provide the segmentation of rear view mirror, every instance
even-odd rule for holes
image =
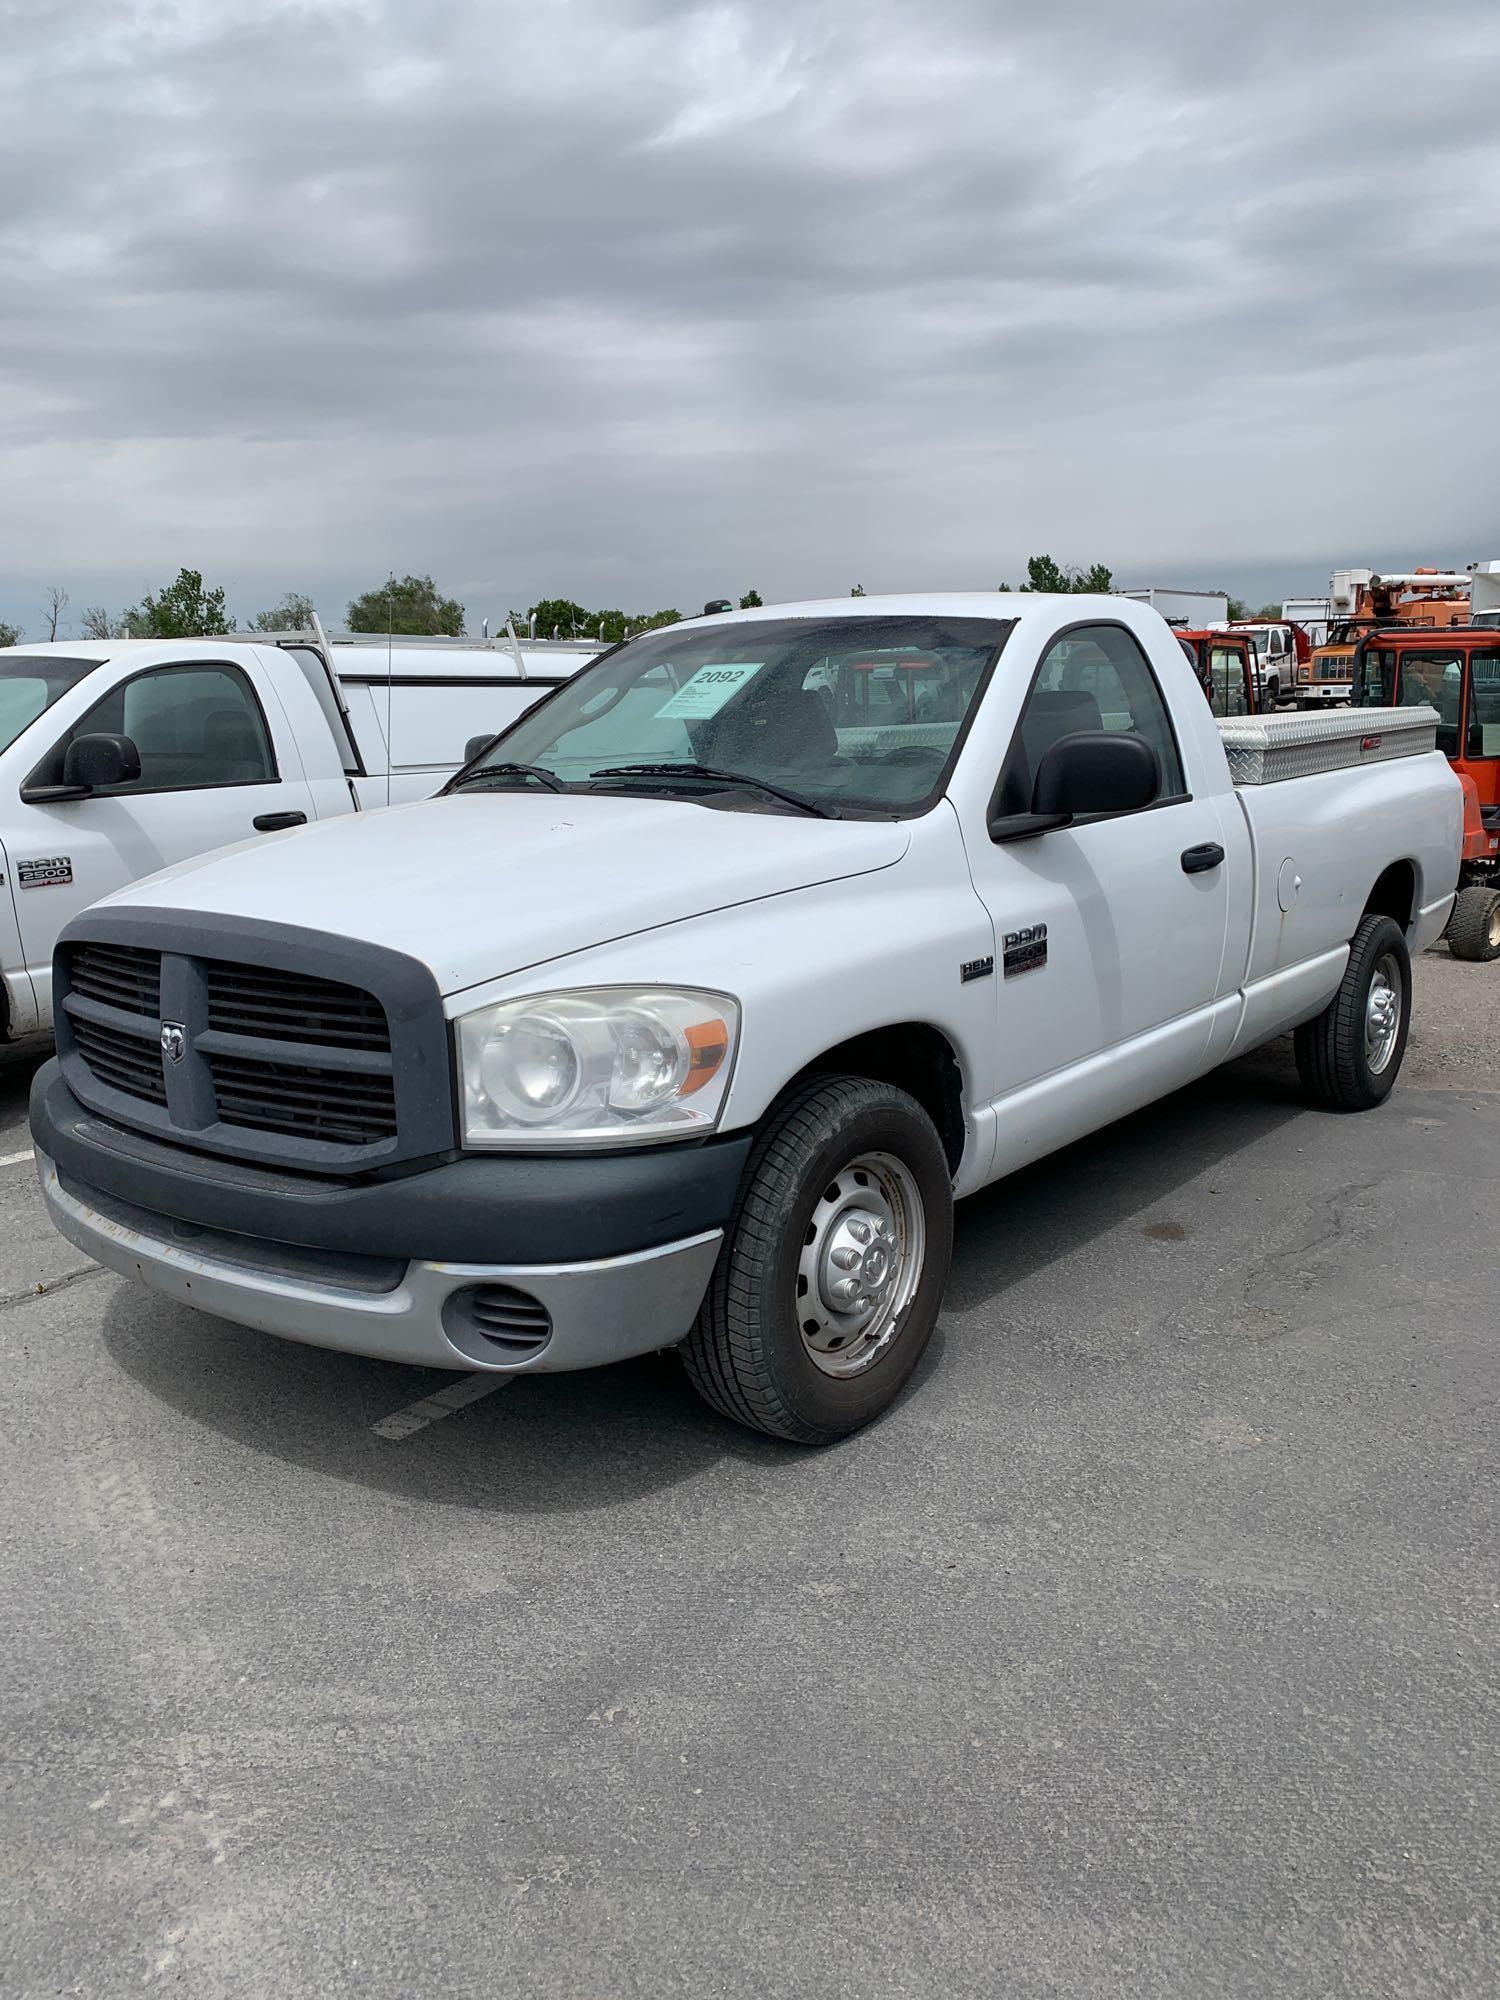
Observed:
[[[476,735],[467,740],[465,747],[463,761],[465,766],[485,753],[498,739],[497,733],[491,733]]]
[[[1060,820],[1095,814],[1131,812],[1149,805],[1157,796],[1161,776],[1158,755],[1142,735],[1123,731],[1085,731],[1061,737],[1043,754],[1035,776],[1032,812]]]
[[[64,757],[62,779],[64,787],[85,792],[113,789],[135,781],[141,777],[141,761],[137,746],[127,735],[101,732],[82,735],[69,742]]]

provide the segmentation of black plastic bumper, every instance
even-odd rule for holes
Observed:
[[[78,1103],[53,1060],[36,1073],[30,1099],[31,1136],[67,1182],[98,1190],[157,1214],[243,1235],[330,1251],[460,1263],[570,1263],[624,1255],[726,1227],[753,1136],[738,1134],[695,1144],[571,1156],[469,1156],[382,1181],[332,1181],[273,1171],[188,1152],[114,1125]]]

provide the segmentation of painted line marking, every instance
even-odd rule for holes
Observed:
[[[6,1156],[0,1157],[0,1168],[32,1162],[34,1156],[29,1147],[27,1150]]]
[[[388,1440],[399,1441],[432,1424],[448,1417],[484,1396],[510,1385],[515,1378],[507,1375],[485,1372],[465,1376],[449,1386],[375,1423],[372,1427],[374,1434]]]

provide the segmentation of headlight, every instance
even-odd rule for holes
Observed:
[[[738,1005],[727,996],[709,992],[652,987],[587,989],[532,996],[479,1009],[457,1020],[463,1103],[463,1144],[472,1148],[533,1148],[650,1141],[701,1136],[715,1129],[725,1099],[738,1027]]]

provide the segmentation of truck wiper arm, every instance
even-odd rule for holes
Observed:
[[[820,801],[752,775],[698,763],[645,762],[598,769],[591,773],[591,779],[633,776],[685,777],[720,783],[728,787],[751,789],[774,798],[812,815],[835,819],[843,817],[833,804]]]
[[[548,790],[561,793],[569,788],[554,774],[543,767],[527,763],[508,761],[482,767],[464,776],[456,777],[447,789],[454,790],[476,787],[489,778],[521,777],[533,779]]]

